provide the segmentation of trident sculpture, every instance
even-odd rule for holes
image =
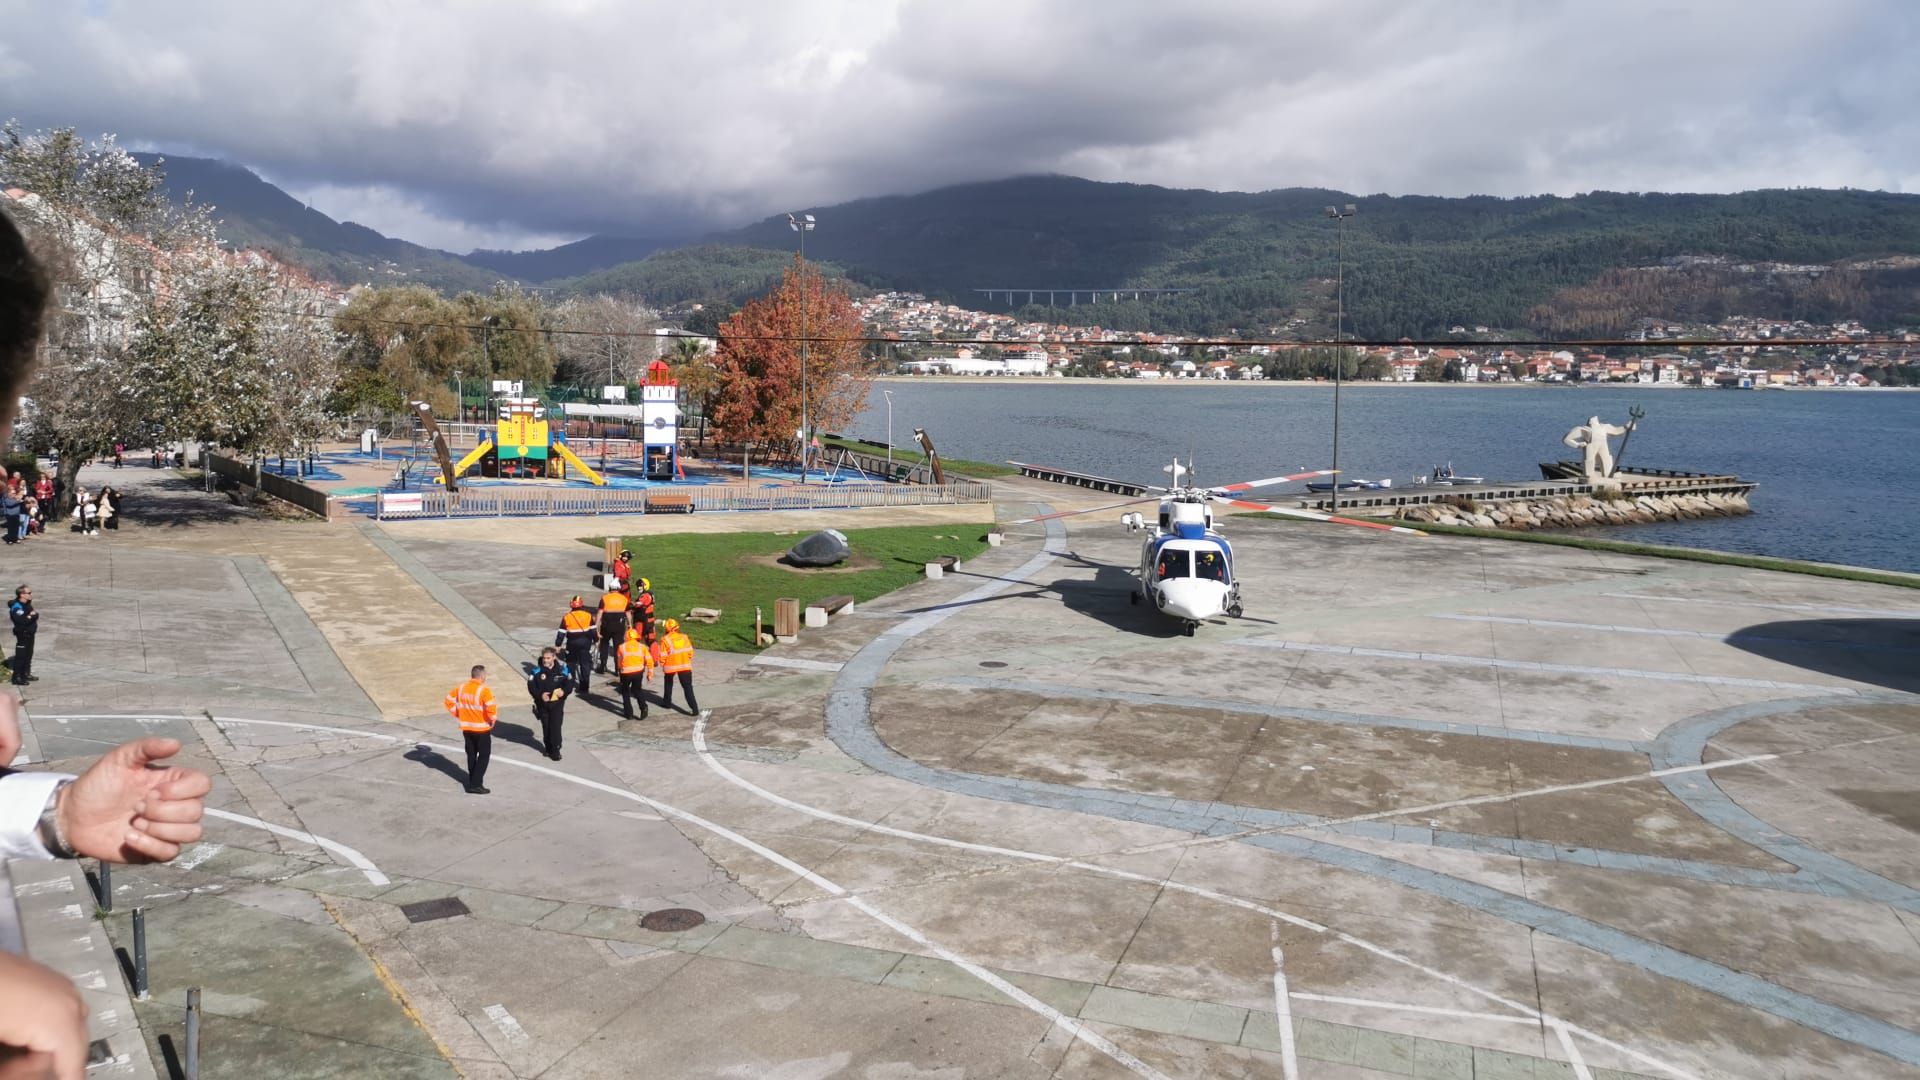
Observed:
[[[1584,450],[1584,471],[1586,479],[1593,483],[1604,483],[1611,477],[1615,468],[1614,458],[1608,440],[1610,436],[1627,434],[1631,428],[1604,423],[1596,416],[1592,416],[1586,424],[1573,427],[1563,439],[1564,445]]]

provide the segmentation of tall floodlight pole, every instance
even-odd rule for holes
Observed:
[[[1347,204],[1342,207],[1327,206],[1324,213],[1337,221],[1336,304],[1336,349],[1333,362],[1334,382],[1331,468],[1335,471],[1330,494],[1332,512],[1337,514],[1339,509],[1339,490],[1343,478],[1339,470],[1339,438],[1340,392],[1344,360],[1343,339],[1344,317],[1344,238],[1346,221],[1357,213],[1356,204]]]
[[[465,422],[463,386],[462,378],[463,372],[457,369],[454,373],[456,378],[456,396],[457,400],[454,419],[459,422]]]
[[[893,415],[891,391],[883,389],[883,394],[887,407],[887,439],[888,447],[887,460],[889,481],[893,480]]]
[[[800,273],[799,277],[801,326],[800,357],[803,388],[803,407],[801,431],[801,484],[807,484],[811,433],[809,424],[808,369],[807,286],[805,279],[804,246],[806,234],[815,228],[815,217],[810,214],[795,215],[788,213],[789,225],[799,236]]]

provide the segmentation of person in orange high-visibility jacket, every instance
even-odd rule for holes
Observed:
[[[619,589],[608,589],[600,599],[597,610],[599,629],[598,671],[606,674],[611,653],[624,638],[628,623],[631,600],[627,593]]]
[[[445,708],[460,724],[466,749],[468,778],[465,790],[472,794],[490,794],[483,782],[491,754],[491,733],[497,719],[498,709],[492,689],[486,685],[487,672],[483,664],[471,667],[469,680],[450,690],[444,702]]]
[[[566,663],[574,682],[574,693],[585,696],[590,690],[589,682],[593,664],[593,646],[599,635],[595,627],[594,613],[586,609],[582,597],[575,595],[570,602],[570,607],[556,634],[555,645],[565,650]]]
[[[663,671],[663,700],[666,708],[673,709],[673,683],[677,676],[687,702],[689,713],[697,714],[699,710],[692,685],[692,669],[694,650],[689,638],[680,629],[680,625],[675,619],[667,618],[660,623],[662,634],[653,647],[654,657]]]
[[[616,665],[624,716],[633,719],[632,701],[638,699],[640,707],[639,719],[645,720],[648,716],[648,705],[645,688],[645,683],[655,664],[654,657],[636,629],[628,629],[625,639],[616,651]]]

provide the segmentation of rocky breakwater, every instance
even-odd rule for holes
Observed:
[[[1563,529],[1750,514],[1747,491],[1635,493],[1630,490],[1613,490],[1596,493],[1508,499],[1475,499],[1469,496],[1448,497],[1421,505],[1396,508],[1395,517],[1408,522],[1512,530]]]

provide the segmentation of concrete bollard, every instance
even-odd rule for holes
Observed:
[[[133,911],[134,952],[133,959],[135,1000],[149,1000],[149,990],[146,936],[145,908],[137,907]]]
[[[925,564],[925,574],[928,579],[939,579],[943,577],[944,569],[941,563],[937,562],[929,562]]]

